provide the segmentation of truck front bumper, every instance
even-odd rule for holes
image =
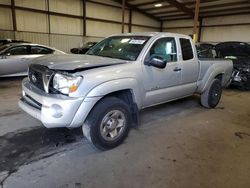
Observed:
[[[70,97],[62,95],[54,94],[49,94],[39,89],[29,82],[29,81],[26,77],[22,83],[23,95],[19,102],[19,106],[26,112],[35,118],[41,121],[45,127],[49,128],[64,127],[72,128],[82,126],[86,118],[90,111],[96,103],[101,97],[93,97],[84,99],[83,97],[75,98]]]

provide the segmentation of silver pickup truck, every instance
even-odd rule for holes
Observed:
[[[24,79],[22,85],[23,91],[23,95],[19,102],[19,106],[29,114],[39,120],[48,128],[62,127],[73,128],[82,126],[83,133],[90,142],[99,149],[111,149],[121,144],[128,134],[130,127],[138,123],[138,114],[139,110],[155,105],[197,94],[201,94],[201,103],[204,107],[213,108],[218,104],[221,97],[222,87],[226,85],[230,79],[232,71],[232,62],[229,60],[198,60],[196,50],[191,38],[189,36],[169,33],[132,33],[112,36],[105,39],[97,44],[83,56],[75,55],[51,55],[37,58],[29,68],[28,78]]]

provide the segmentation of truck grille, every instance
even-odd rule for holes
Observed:
[[[49,89],[50,81],[54,74],[54,71],[50,70],[46,67],[41,65],[33,64],[31,66],[30,64],[28,75],[30,82],[38,88],[48,93],[49,91]]]
[[[44,89],[43,80],[43,76],[42,71],[41,73],[39,69],[36,68],[40,68],[33,65],[32,64],[29,68],[29,72],[28,75],[29,79],[35,86],[43,91],[45,91]]]

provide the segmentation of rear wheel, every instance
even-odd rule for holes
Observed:
[[[221,97],[222,91],[221,81],[220,80],[215,78],[211,83],[207,90],[203,93],[201,95],[201,102],[202,106],[203,106],[207,108],[215,108],[219,102]]]
[[[131,116],[129,112],[129,106],[121,100],[117,98],[113,97],[107,97],[98,102],[88,116],[82,128],[83,133],[88,140],[97,148],[102,150],[106,150],[111,149],[121,144],[127,136],[128,134],[131,122]]]

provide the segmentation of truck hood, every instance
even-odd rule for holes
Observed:
[[[248,43],[240,42],[224,42],[217,44],[215,47],[216,51],[219,56],[223,58],[227,56],[232,56],[246,58],[250,58],[250,45]]]
[[[123,60],[97,56],[85,55],[46,55],[48,56],[43,56],[35,59],[33,60],[33,64],[37,64],[45,66],[49,68],[49,69],[58,70],[72,71],[77,70],[85,70],[100,67],[102,67],[114,65],[127,63],[128,61]]]

